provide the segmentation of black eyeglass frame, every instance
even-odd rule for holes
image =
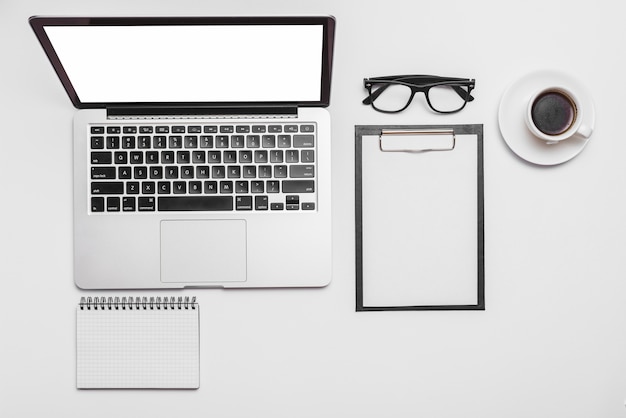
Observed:
[[[398,75],[391,76],[364,78],[364,86],[368,91],[368,96],[361,102],[366,105],[371,105],[375,110],[385,113],[398,113],[406,109],[411,103],[416,93],[420,92],[424,93],[427,103],[432,110],[438,113],[446,114],[455,113],[463,109],[467,103],[475,100],[471,93],[475,86],[475,79],[444,77],[428,75]],[[377,97],[385,91],[390,85],[403,85],[411,88],[411,94],[405,106],[397,110],[384,110],[379,108],[374,104]],[[439,86],[450,86],[464,101],[461,107],[457,109],[449,111],[438,110],[432,105],[429,95],[429,90],[433,87]],[[372,92],[372,87],[381,86]],[[463,87],[467,88],[466,92]]]

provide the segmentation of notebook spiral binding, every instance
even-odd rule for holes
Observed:
[[[184,309],[196,309],[197,305],[195,296],[191,298],[187,297],[163,297],[149,297],[122,297],[121,299],[118,297],[81,297],[79,305],[81,310],[117,310],[121,309],[126,310],[148,310],[161,309],[165,310]]]

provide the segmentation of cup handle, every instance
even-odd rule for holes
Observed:
[[[590,126],[583,124],[581,124],[577,132],[576,131],[576,136],[580,137],[585,139],[590,137],[593,131],[593,130]]]

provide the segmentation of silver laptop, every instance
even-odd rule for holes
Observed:
[[[74,282],[83,289],[215,287],[311,287],[327,285],[331,279],[331,157],[329,105],[335,19],[326,17],[31,17],[31,25],[77,111],[74,122]]]

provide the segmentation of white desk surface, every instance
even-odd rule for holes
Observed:
[[[193,0],[159,1],[1,0],[0,5],[0,191],[0,277],[3,283],[0,310],[0,416],[13,417],[207,416],[218,417],[625,417],[626,411],[626,181],[623,78],[626,71],[623,7],[613,0],[531,0],[524,2],[437,0],[204,1]],[[201,307],[201,389],[194,391],[79,391],[75,389],[75,305],[84,293],[72,281],[72,168],[71,123],[74,109],[26,21],[32,15],[248,15],[333,14],[338,20],[330,113],[333,121],[334,277],[331,285],[324,289],[243,291],[195,290]],[[486,310],[481,312],[355,312],[354,207],[354,124],[483,123],[485,128]],[[596,131],[584,152],[564,165],[544,169],[524,162],[510,151],[498,131],[497,112],[500,97],[509,83],[538,68],[565,71],[582,81],[594,96],[597,114]],[[406,112],[389,117],[362,105],[362,77],[396,73],[425,73],[476,78],[475,101],[457,115],[441,116],[430,113],[419,96]]]

